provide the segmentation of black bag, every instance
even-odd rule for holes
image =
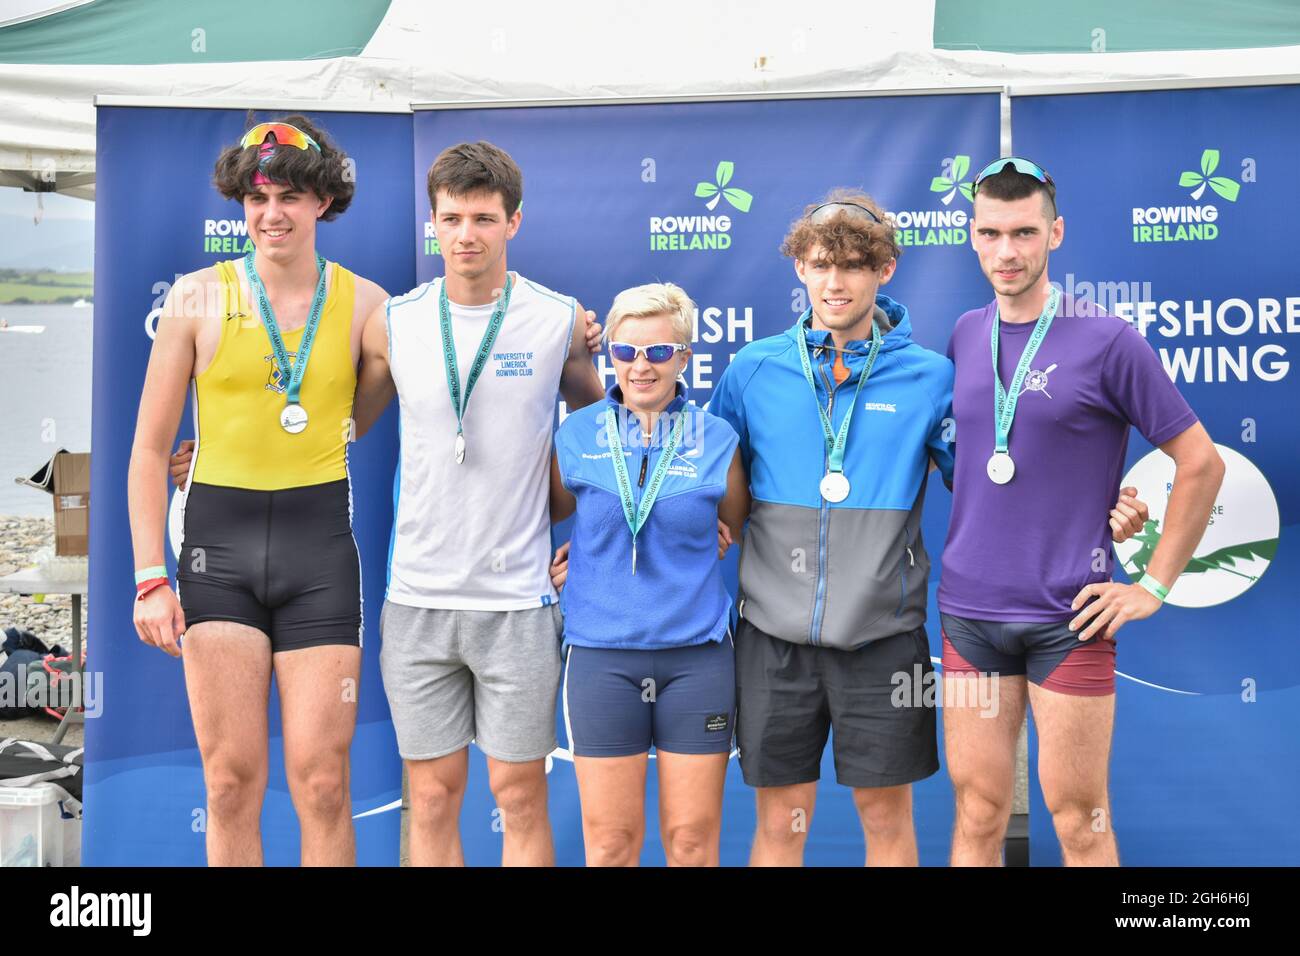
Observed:
[[[9,738],[0,740],[0,787],[25,787],[41,783],[49,783],[61,789],[63,793],[62,800],[64,814],[79,815],[81,810],[82,790],[82,766],[83,748]]]

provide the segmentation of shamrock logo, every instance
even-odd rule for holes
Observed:
[[[1235,202],[1241,185],[1229,177],[1211,175],[1218,166],[1220,155],[1218,149],[1205,149],[1202,154],[1199,173],[1195,171],[1185,171],[1181,173],[1178,184],[1182,187],[1196,187],[1191,196],[1195,200],[1199,200],[1208,186],[1221,197],[1231,202]]]
[[[752,203],[753,198],[751,194],[742,189],[727,186],[733,176],[734,163],[727,161],[720,161],[717,166],[715,174],[715,182],[704,181],[697,183],[694,195],[699,198],[712,197],[705,207],[712,211],[718,204],[720,199],[725,197],[730,204],[741,212],[748,212]]]
[[[973,201],[973,187],[971,183],[962,182],[970,167],[970,157],[966,155],[958,155],[953,158],[951,168],[951,175],[934,177],[930,186],[930,192],[946,192],[941,201],[946,205],[950,204],[958,190],[969,201]]]

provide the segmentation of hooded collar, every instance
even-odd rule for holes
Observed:
[[[890,325],[888,329],[881,327],[882,337],[881,352],[886,352],[912,344],[910,316],[906,306],[879,292],[876,297],[876,308],[886,316]],[[811,328],[812,311],[809,307],[786,333],[795,342],[805,341],[810,349],[833,344],[830,331]],[[851,340],[848,345],[852,352],[845,355],[844,360],[851,368],[864,362],[870,347],[870,338],[863,340]],[[877,323],[880,317],[876,315]]]

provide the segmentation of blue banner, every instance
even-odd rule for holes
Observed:
[[[1300,293],[1290,228],[1300,217],[1293,165],[1300,152],[1300,129],[1284,120],[1300,111],[1300,86],[1016,97],[1011,103],[1015,151],[1042,163],[1055,179],[1067,233],[1049,273],[1066,291],[1098,302],[1141,330],[1217,444],[1228,469],[1204,539],[1158,615],[1120,632],[1111,789],[1113,820],[1123,862],[1132,865],[1293,864],[1300,855],[1300,831],[1293,822],[1300,781],[1300,740],[1294,731],[1300,700],[1300,646],[1294,638],[1300,559],[1293,537],[1300,522],[1300,386],[1290,349],[1300,331]],[[1134,435],[1125,483],[1136,485],[1159,523],[1167,505],[1173,461]],[[1032,861],[1038,865],[1061,861],[1049,814],[1035,782],[1031,815]],[[1158,522],[1147,534],[1116,549],[1118,581],[1138,577],[1160,530]]]
[[[103,713],[88,719],[83,862],[89,865],[174,865],[204,863],[205,790],[180,662],[139,641],[132,626],[132,553],[125,488],[139,397],[156,322],[166,294],[179,276],[223,259],[238,259],[249,247],[241,205],[223,199],[210,184],[219,150],[239,140],[246,126],[243,110],[102,107],[98,110],[92,485],[89,670],[104,675]],[[378,668],[378,627],[392,514],[391,483],[396,457],[396,412],[392,409],[349,454],[354,502],[354,531],[362,558],[365,635],[357,727],[351,754],[351,785],[359,864],[397,865],[400,820],[400,763]],[[316,118],[354,161],[357,189],[353,205],[335,224],[320,224],[317,246],[324,255],[395,293],[408,289],[415,276],[408,236],[413,227],[410,195],[411,117],[407,114],[317,113]],[[299,832],[285,780],[277,690],[271,692],[271,767],[261,826],[267,864],[295,864],[299,858]],[[188,408],[179,438],[193,435]],[[175,554],[168,552],[169,573],[175,575]]]
[[[685,375],[693,398],[703,404],[732,356],[746,343],[788,328],[808,304],[792,264],[778,253],[782,238],[805,206],[836,186],[862,187],[895,215],[904,249],[897,275],[884,291],[909,306],[919,343],[942,353],[957,316],[990,297],[968,240],[969,184],[979,160],[997,154],[1000,104],[996,93],[684,104],[490,109],[416,112],[414,178],[417,268],[421,282],[443,273],[426,192],[426,171],[440,150],[461,141],[487,140],[509,151],[524,172],[523,222],[509,252],[510,267],[604,315],[618,290],[656,280],[680,284],[699,304],[694,355]],[[863,839],[849,789],[837,786],[828,746],[806,855],[810,864],[862,864]],[[558,863],[583,863],[577,788],[562,721],[556,716],[561,745],[549,762],[551,811]],[[462,824],[466,862],[493,865],[501,858],[483,757],[475,750]],[[942,772],[915,787],[916,816],[922,863],[945,864],[952,818],[951,788]],[[755,821],[753,791],[743,785],[733,759],[724,804],[723,865],[741,865],[747,861]],[[934,558],[930,616],[938,622],[933,599],[950,498],[937,478],[928,493],[923,533]],[[656,822],[657,786],[650,773],[643,864],[663,863]],[[597,361],[606,383],[614,376],[604,354]],[[734,591],[736,551],[733,547],[726,569]],[[569,528],[561,525],[554,540],[566,540]],[[930,636],[937,652],[937,622]]]

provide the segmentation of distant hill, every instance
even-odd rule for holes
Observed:
[[[38,225],[33,223],[31,216],[0,214],[0,268],[32,270],[53,270],[67,272],[85,272],[93,269],[93,248],[94,226],[91,220],[59,218],[46,218]]]

